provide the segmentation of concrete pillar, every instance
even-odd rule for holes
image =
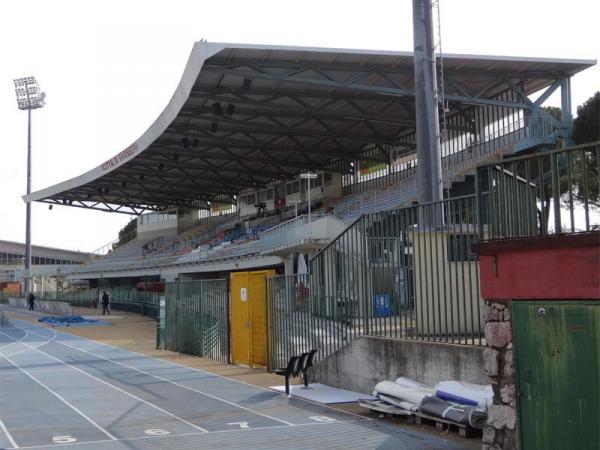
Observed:
[[[294,273],[294,255],[292,254],[284,258],[284,274],[287,275],[293,275]]]

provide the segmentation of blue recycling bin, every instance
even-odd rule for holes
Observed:
[[[375,294],[373,297],[373,317],[389,317],[391,314],[391,307],[390,294]]]

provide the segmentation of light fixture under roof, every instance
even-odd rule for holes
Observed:
[[[214,114],[218,116],[222,116],[223,115],[223,111],[220,102],[216,102],[212,104],[212,109]]]

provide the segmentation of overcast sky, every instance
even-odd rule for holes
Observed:
[[[47,95],[47,107],[33,112],[33,191],[37,190],[76,176],[96,166],[129,145],[143,133],[167,104],[177,85],[194,42],[203,38],[209,41],[412,51],[412,19],[411,0],[381,1],[325,0],[281,1],[111,1],[33,1],[1,0],[0,5],[0,207],[0,239],[24,242],[25,206],[21,199],[26,187],[26,112],[17,109],[12,78],[34,75]],[[600,59],[600,41],[597,28],[600,6],[598,0],[555,0],[441,0],[443,52],[520,56]],[[116,238],[118,231],[131,216],[59,206],[50,211],[47,205],[33,203],[33,244],[90,251]],[[600,68],[596,66],[574,77],[572,84],[573,110],[600,88]],[[560,99],[554,95],[548,104],[560,106]]]

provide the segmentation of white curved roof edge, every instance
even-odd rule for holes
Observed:
[[[203,41],[195,43],[193,47],[179,84],[169,103],[158,117],[142,135],[130,145],[100,165],[81,175],[22,197],[25,202],[37,201],[83,185],[103,176],[113,171],[149,147],[166,129],[173,121],[187,100],[199,73],[206,59],[225,48],[222,44],[212,44]]]
[[[116,169],[148,148],[166,129],[175,119],[187,100],[204,63],[206,59],[227,48],[236,49],[302,51],[318,53],[336,53],[390,56],[412,56],[414,52],[406,51],[376,50],[337,48],[311,47],[223,43],[200,41],[194,44],[179,84],[169,103],[158,117],[143,134],[140,138],[108,160],[96,167],[78,176],[21,197],[26,202],[37,201],[86,184]],[[444,59],[460,59],[514,61],[549,63],[564,63],[588,65],[595,65],[597,60],[527,57],[456,54],[444,54]]]

